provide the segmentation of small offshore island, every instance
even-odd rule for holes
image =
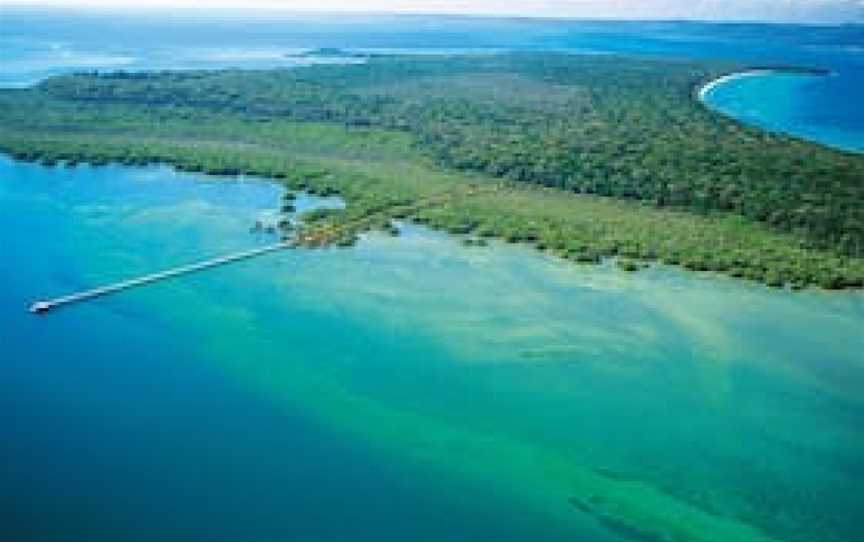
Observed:
[[[501,55],[428,57],[376,56],[358,64],[309,66],[292,70],[81,73],[51,78],[30,89],[0,91],[0,148],[17,159],[46,163],[169,163],[181,170],[221,175],[252,174],[283,180],[290,188],[343,196],[347,208],[307,214],[305,228],[316,228],[311,245],[352,245],[357,233],[372,229],[393,231],[392,220],[407,219],[466,237],[466,245],[482,245],[487,237],[528,244],[578,263],[596,263],[614,257],[623,269],[634,270],[652,261],[761,282],[776,287],[862,288],[864,280],[864,157],[744,126],[707,108],[693,95],[725,74],[747,71],[748,67],[717,63],[527,53]]]

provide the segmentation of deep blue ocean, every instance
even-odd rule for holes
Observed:
[[[369,234],[350,250],[286,251],[58,310],[42,319],[25,310],[33,301],[274,241],[249,226],[276,218],[283,188],[265,179],[215,178],[179,173],[165,167],[45,167],[0,157],[0,540],[13,542],[120,541],[305,541],[854,542],[860,540],[864,465],[864,293],[789,292],[657,266],[631,275],[611,266],[579,267],[511,244],[471,249],[445,235],[405,224],[399,237]],[[784,130],[843,148],[860,149],[864,124],[859,96],[864,75],[862,27],[829,27],[496,20],[445,17],[247,18],[23,12],[0,7],[0,82],[18,87],[67,70],[294,66],[285,53],[322,47],[431,54],[536,49],[733,59],[760,65],[786,63],[831,69],[826,78],[748,78],[717,88],[708,104],[765,128]],[[335,205],[300,194],[298,206]]]

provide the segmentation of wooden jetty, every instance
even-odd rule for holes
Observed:
[[[280,242],[261,247],[210,259],[200,262],[178,267],[107,285],[49,300],[38,301],[29,306],[30,313],[43,314],[62,306],[104,296],[124,290],[223,265],[295,246],[295,242]]]

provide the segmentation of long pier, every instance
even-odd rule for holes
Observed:
[[[295,246],[294,242],[281,242],[265,246],[207,260],[143,276],[49,300],[38,301],[32,304],[29,309],[32,314],[43,314],[60,307],[74,303],[108,295],[132,288],[215,267],[273,252]]]
[[[297,232],[293,239],[249,250],[159,272],[49,300],[38,301],[30,305],[29,312],[36,314],[43,314],[63,306],[112,294],[124,290],[230,263],[289,248],[302,247],[312,248],[326,246],[345,231],[354,231],[369,223],[373,217],[367,218],[338,226],[328,226],[312,228]],[[441,194],[416,202],[413,206],[419,209],[454,198],[453,194]],[[465,195],[473,195],[478,191],[475,186],[470,186]]]

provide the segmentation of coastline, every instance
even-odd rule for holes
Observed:
[[[700,101],[705,102],[708,94],[716,88],[721,85],[731,81],[752,77],[759,77],[768,75],[783,74],[822,77],[832,74],[830,70],[814,68],[774,67],[768,67],[755,67],[726,74],[708,81],[700,85],[697,89],[697,96]]]
[[[769,75],[775,73],[780,73],[776,70],[762,69],[751,69],[727,74],[711,80],[699,87],[697,91],[697,96],[700,101],[705,102],[708,94],[719,86],[728,82],[740,79]]]
[[[691,97],[705,108],[747,126],[793,139],[817,145],[840,153],[860,155],[864,152],[859,140],[842,131],[838,133],[826,132],[823,127],[815,129],[799,125],[792,127],[776,124],[765,118],[745,118],[734,111],[717,105],[712,98],[713,90],[734,80],[773,75],[784,75],[806,77],[828,77],[837,76],[836,72],[828,69],[781,67],[755,67],[749,69],[728,73],[700,83],[693,87]]]
[[[553,177],[525,176],[518,162],[501,161],[500,152],[484,152],[482,162],[460,170],[461,159],[475,152],[467,143],[447,152],[431,139],[426,150],[442,159],[441,167],[430,165],[413,142],[437,131],[421,122],[409,134],[367,125],[381,116],[374,103],[360,109],[364,116],[328,117],[333,102],[354,109],[356,100],[341,85],[325,85],[327,99],[295,118],[280,118],[264,128],[279,146],[262,142],[259,124],[237,124],[264,101],[264,117],[275,119],[274,112],[294,111],[305,95],[259,94],[261,89],[286,82],[283,72],[254,71],[237,78],[230,71],[207,74],[205,83],[154,74],[144,86],[137,77],[81,75],[54,79],[48,85],[60,96],[80,98],[77,88],[94,88],[92,96],[110,116],[84,116],[75,122],[75,137],[56,132],[44,110],[66,111],[72,105],[60,99],[45,100],[40,91],[2,93],[5,122],[22,128],[0,138],[0,148],[17,159],[50,165],[89,162],[98,165],[168,163],[183,171],[228,175],[240,173],[280,179],[291,187],[341,194],[349,205],[348,211],[315,217],[322,230],[351,228],[355,234],[377,228],[392,229],[392,220],[409,218],[437,229],[468,236],[465,242],[498,238],[513,243],[526,243],[572,262],[592,264],[615,256],[623,269],[635,271],[644,263],[659,261],[697,271],[712,271],[777,287],[841,289],[859,289],[864,281],[860,263],[824,249],[827,242],[816,237],[803,251],[797,236],[760,223],[778,206],[750,187],[764,185],[766,178],[733,180],[745,196],[729,196],[726,208],[738,201],[758,201],[761,215],[742,205],[739,219],[729,219],[720,207],[706,214],[681,212],[697,205],[689,190],[675,201],[664,187],[648,183],[646,192],[635,195],[652,205],[627,203],[634,195],[630,183],[602,176],[603,166],[580,167],[552,160],[549,173],[561,176],[560,188],[539,183]],[[685,97],[696,89],[690,66],[646,64],[638,59],[622,60],[610,67],[605,61],[558,55],[536,57],[567,66],[581,77],[596,77],[596,87],[618,94],[637,111],[650,109],[653,103],[641,94],[670,98],[696,133],[705,135],[701,148],[710,149],[715,119],[696,110]],[[154,114],[144,109],[132,124],[127,119],[127,110],[110,103],[115,86],[148,104],[156,83],[161,97],[177,91],[177,103],[203,110],[201,117],[177,119],[172,131],[194,128],[198,143],[159,139],[150,121]],[[767,181],[796,194],[799,186],[786,187],[785,180],[794,175],[815,180],[839,168],[851,178],[864,162],[836,162],[835,155],[814,150],[803,172],[785,160],[796,144],[779,138],[766,148],[780,164]],[[488,67],[524,75],[533,73],[535,63],[520,57],[435,61],[428,70],[458,83],[463,70],[470,67],[482,81]],[[764,151],[747,145],[747,131],[733,127],[722,138],[729,144],[724,156],[747,171],[761,170]],[[522,115],[511,119],[507,104],[519,104],[527,88],[506,78],[497,82],[513,91],[494,103],[495,122],[528,121],[535,133],[542,133],[541,125]],[[187,91],[205,84],[236,91],[221,104],[229,111],[213,117]],[[394,91],[394,114],[410,110],[411,99],[423,98],[422,85],[403,87],[412,95],[401,99]],[[404,60],[380,61],[375,68],[393,81],[402,81]],[[450,144],[478,137],[487,145],[496,144],[496,137],[459,129]],[[715,162],[691,156],[690,163],[674,166],[684,178],[692,168],[714,167]],[[733,70],[726,64],[701,68],[702,80]],[[536,150],[526,142],[507,142],[506,151],[521,155]],[[662,128],[650,119],[636,114],[633,119],[642,132]],[[422,103],[426,114],[442,114],[441,104],[434,100]],[[639,85],[620,87],[621,65]],[[105,136],[106,121],[124,133],[123,139]],[[352,74],[363,85],[365,70],[338,71],[340,77]],[[784,207],[795,208],[798,197],[785,198]],[[455,129],[462,125],[456,116],[447,122]],[[633,160],[646,160],[641,150],[633,152]],[[625,160],[618,165],[630,172],[633,163]],[[677,82],[675,91],[667,87],[670,76]],[[323,84],[330,80],[328,73],[318,74]],[[646,152],[663,156],[661,147]],[[595,181],[579,180],[579,171]],[[236,147],[238,137],[249,145]]]

